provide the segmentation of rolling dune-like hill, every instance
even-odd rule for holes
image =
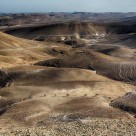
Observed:
[[[44,130],[47,130],[55,125],[59,126],[63,124],[67,127],[71,124],[74,125],[79,124],[83,125],[88,124],[94,120],[99,121],[111,123],[109,127],[118,122],[124,122],[126,126],[135,122],[136,109],[135,104],[136,74],[136,52],[135,37],[136,31],[135,24],[128,24],[120,22],[106,22],[108,23],[77,21],[68,21],[56,23],[21,26],[15,26],[11,28],[4,28],[0,33],[0,123],[0,131],[10,131],[11,129],[30,128],[49,127]],[[53,132],[58,133],[56,128]]]

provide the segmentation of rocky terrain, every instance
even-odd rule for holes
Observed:
[[[55,123],[54,124],[50,126],[44,125],[43,127],[29,128],[24,128],[8,130],[5,131],[0,133],[3,136],[16,135],[20,135],[24,136],[28,135],[35,136],[43,135],[44,136],[62,136],[66,135],[70,136],[74,135],[79,136],[83,135],[87,136],[94,135],[100,135],[104,136],[107,135],[114,136],[118,135],[123,136],[134,136],[136,132],[135,125],[136,122],[132,121],[111,120],[107,119],[92,119],[89,121],[85,120],[81,122],[82,121],[71,122],[67,123],[63,123],[59,124]]]
[[[44,19],[49,23],[43,22],[36,24],[36,18],[43,18],[45,15],[31,14],[24,15],[26,14],[9,15],[8,23],[12,20],[13,22],[12,27],[2,26],[0,34],[0,123],[0,135],[46,135],[77,135],[105,135],[114,136],[119,135],[134,136],[136,133],[136,104],[136,93],[135,95],[136,87],[136,27],[134,19],[134,14],[121,14],[122,18],[118,14],[107,22],[103,21],[100,24],[99,17],[91,21],[87,18],[94,16],[86,13],[82,17],[82,18],[86,16],[87,21],[76,20],[75,15],[80,15],[84,13],[72,13],[74,15],[63,13],[56,15],[56,13],[54,18],[67,18],[72,15],[74,19],[54,22]],[[23,22],[23,17],[28,18],[30,16],[32,20],[26,19],[28,20],[27,25],[23,24],[18,24],[17,19]],[[46,14],[49,17],[54,16],[54,13]],[[0,20],[5,21],[3,18],[8,16],[2,15]],[[34,22],[30,25],[29,21]],[[12,18],[13,16],[18,18]]]

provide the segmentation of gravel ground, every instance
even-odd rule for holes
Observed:
[[[85,120],[73,122],[65,123],[56,123],[52,125],[48,125],[43,127],[23,128],[18,128],[10,130],[1,130],[0,135],[1,136],[136,136],[136,121],[115,120],[105,119],[93,119],[89,120]]]

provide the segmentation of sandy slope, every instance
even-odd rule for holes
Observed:
[[[108,124],[110,128],[114,124],[115,120],[118,122],[125,120],[127,126],[127,120],[131,124],[135,124],[135,115],[111,106],[111,101],[130,92],[135,90],[135,84],[132,85],[136,78],[135,70],[136,68],[134,57],[134,51],[130,48],[122,47],[109,50],[99,48],[95,49],[92,46],[84,45],[84,47],[79,47],[73,48],[73,47],[62,43],[46,42],[38,42],[14,37],[0,32],[0,65],[1,69],[0,74],[0,124],[1,131],[20,127],[45,127],[51,126],[56,123],[60,125],[65,124],[63,125],[69,128],[69,124],[66,122],[72,122],[72,125],[76,127],[73,121],[82,122],[87,121],[85,122],[96,120],[93,125],[98,121],[103,122],[103,119],[107,119],[112,124]],[[84,29],[81,27],[87,24],[72,24],[76,31],[80,28],[80,32]],[[126,58],[119,54],[121,53],[128,53],[133,58],[130,62],[130,57]],[[71,26],[64,25],[66,27],[65,32]],[[59,133],[54,130],[49,130],[50,132]],[[57,26],[56,32],[61,27]],[[64,132],[64,134],[69,134],[69,132]],[[37,30],[40,33],[41,28]],[[101,31],[102,28],[96,28]],[[90,32],[95,28],[91,28]],[[133,131],[134,131],[135,127],[132,127]],[[85,124],[81,124],[82,127]],[[45,131],[48,131],[47,127]]]

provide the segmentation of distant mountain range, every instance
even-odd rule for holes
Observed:
[[[0,13],[0,26],[10,26],[28,24],[38,24],[45,23],[58,22],[63,20],[66,21],[70,20],[83,21],[94,21],[109,22],[124,21],[126,22],[130,20],[134,20],[136,19],[136,12],[122,13],[114,13],[110,12],[100,13],[80,12],[66,13],[68,12],[60,12],[54,13],[56,12],[51,12],[49,13],[15,13],[17,14],[9,13]],[[133,22],[135,21],[131,21]]]

